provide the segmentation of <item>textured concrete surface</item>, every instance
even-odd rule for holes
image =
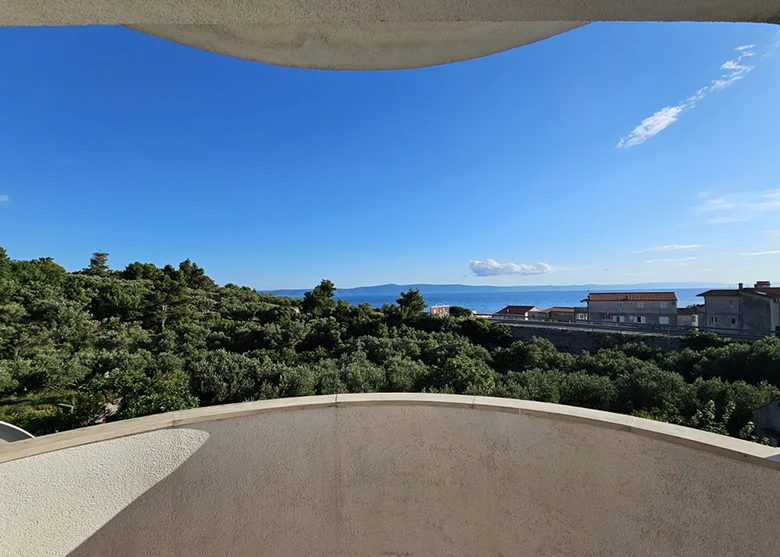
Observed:
[[[770,460],[779,450],[720,436],[626,416],[534,402],[463,396],[367,394],[263,402],[193,410],[127,422],[126,432],[113,425],[112,438],[94,441],[89,428],[69,438],[70,447],[53,450],[46,436],[1,447],[0,451],[0,555],[115,555],[195,556],[202,555],[577,555],[665,556],[776,555],[775,519],[780,512],[780,463]],[[138,433],[146,423],[153,431]]]
[[[423,2],[408,0],[178,0],[1,0],[0,9],[5,25],[106,24],[160,23],[173,24],[202,24],[290,22],[427,21],[558,21],[635,20],[764,21],[776,20],[780,11],[776,0],[486,0],[479,2],[460,0],[430,0]]]
[[[249,60],[286,66],[348,70],[388,69],[422,67],[476,58],[535,42],[585,24],[580,22],[374,22],[351,25],[317,22],[302,26],[285,24],[185,25],[132,25],[133,29],[194,47]]]
[[[136,500],[184,463],[208,438],[208,432],[186,429],[167,429],[48,453],[7,463],[0,468],[0,555],[29,557],[66,555],[97,532]],[[173,501],[168,500],[149,513],[158,518],[171,513]]]
[[[426,66],[482,56],[536,41],[592,21],[609,20],[632,21],[733,21],[780,22],[780,0],[772,0],[498,0],[471,1],[463,0],[360,0],[0,0],[0,25],[58,25],[119,24],[195,47],[257,61],[286,65],[336,69],[382,69]]]

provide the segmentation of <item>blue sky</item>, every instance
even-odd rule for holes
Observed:
[[[50,256],[71,270],[85,267],[92,251],[107,251],[115,269],[137,260],[162,264],[192,258],[220,283],[232,282],[261,288],[310,287],[325,276],[343,287],[384,283],[551,284],[707,281],[731,283],[780,278],[780,34],[774,26],[742,24],[612,24],[593,24],[532,45],[482,59],[426,69],[383,72],[328,72],[266,66],[199,51],[118,27],[0,29],[0,244],[16,259]]]

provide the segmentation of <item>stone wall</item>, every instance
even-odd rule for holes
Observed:
[[[580,330],[558,329],[547,327],[522,326],[510,326],[514,339],[526,342],[535,337],[544,338],[551,341],[559,351],[574,354],[578,354],[583,351],[592,352],[602,348],[613,348],[625,343],[636,342],[642,343],[648,346],[666,351],[679,351],[684,348],[683,339],[675,337],[668,337],[664,335],[640,335],[627,333]]]

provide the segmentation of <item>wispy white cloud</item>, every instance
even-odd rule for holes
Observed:
[[[697,207],[699,210],[708,212],[713,211],[720,211],[732,209],[736,206],[735,202],[730,200],[726,196],[710,197],[706,195],[702,197],[707,200]]]
[[[780,255],[780,250],[771,250],[773,251],[752,252],[738,253],[737,256],[744,257],[769,256],[767,255]]]
[[[748,205],[749,210],[758,213],[771,212],[780,210],[780,190],[768,190],[761,193],[758,199]]]
[[[742,63],[747,59],[756,56],[756,45],[743,45],[736,48],[738,56],[732,60],[728,60],[721,65],[722,74],[708,85],[698,89],[695,93],[676,105],[664,107],[645,119],[617,143],[617,148],[630,148],[641,144],[675,123],[683,113],[695,107],[697,103],[711,93],[721,91],[745,77],[745,76],[756,67]]]
[[[775,35],[773,41],[768,46],[765,53],[761,57],[762,61],[763,60],[773,55],[780,47],[780,30]]]
[[[653,252],[681,251],[686,251],[698,249],[702,247],[702,245],[694,244],[675,244],[671,245],[668,245],[651,247],[638,250],[634,252],[638,254],[642,253]]]
[[[617,145],[618,148],[629,148],[640,144],[662,131],[677,121],[680,114],[688,108],[684,105],[679,105],[675,106],[668,106],[663,108],[652,115],[646,118],[626,136],[620,139]]]
[[[726,72],[717,79],[712,81],[708,92],[713,92],[723,90],[735,82],[741,79],[748,73],[753,70],[756,66],[749,66],[741,63],[743,59],[755,56],[755,51],[745,51],[734,60],[726,61],[720,68]]]
[[[780,211],[780,189],[775,189],[756,192],[747,192],[724,194],[709,193],[698,197],[704,201],[693,208],[696,211],[711,215],[706,221],[711,224],[724,224],[750,221],[765,215]]]
[[[686,257],[682,258],[668,258],[647,260],[643,261],[647,264],[668,263],[677,263],[695,260],[699,258],[696,257]]]
[[[773,238],[780,238],[780,230],[766,230],[765,233],[768,237]]]
[[[4,203],[6,202],[10,199],[8,195],[4,194],[0,194],[0,203]]]
[[[716,217],[708,220],[707,222],[710,224],[729,224],[745,222],[752,220],[748,217],[734,216],[728,216],[726,217]]]
[[[469,262],[469,269],[477,276],[492,276],[517,274],[522,275],[534,275],[550,273],[557,270],[550,265],[545,263],[529,264],[501,263],[491,259],[486,259],[485,263],[474,259]]]

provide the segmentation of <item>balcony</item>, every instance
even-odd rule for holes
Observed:
[[[640,555],[644,557],[678,555],[776,555],[776,520],[780,513],[780,453],[778,449],[653,421],[578,408],[517,400],[429,394],[366,394],[283,399],[174,412],[11,443],[0,448],[0,537],[3,555],[28,556],[361,555]]]

